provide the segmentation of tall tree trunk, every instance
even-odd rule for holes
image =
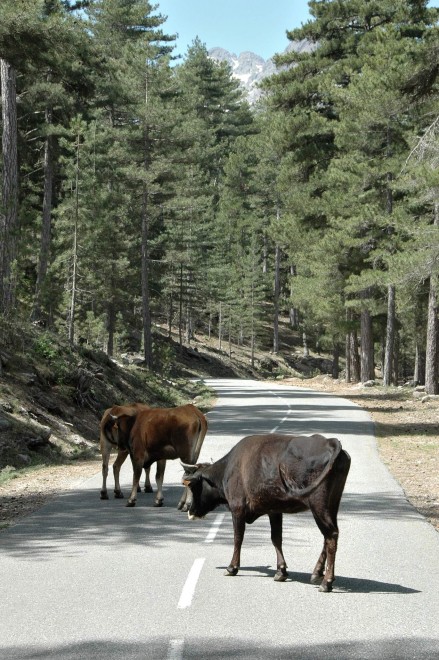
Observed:
[[[151,323],[150,302],[149,279],[149,228],[148,205],[148,198],[146,186],[144,186],[142,198],[142,209],[141,213],[142,217],[141,250],[141,278],[142,300],[143,324],[144,354],[145,363],[148,368],[152,368],[152,344]]]
[[[438,374],[438,350],[439,332],[438,309],[438,300],[437,296],[438,286],[438,277],[433,273],[430,274],[430,282],[428,306],[427,333],[426,350],[426,360],[425,389],[427,394],[435,395],[439,393]],[[434,225],[439,226],[439,203],[435,203],[434,214]]]
[[[116,319],[115,308],[113,301],[109,301],[107,307],[107,331],[108,335],[107,346],[107,355],[111,357],[114,355],[114,340]]]
[[[347,333],[345,337],[345,362],[346,366],[345,373],[345,382],[350,384],[351,380],[351,350],[350,333]]]
[[[15,285],[14,264],[16,257],[16,250],[18,227],[18,168],[17,145],[17,116],[16,93],[16,76],[14,68],[6,61],[1,58],[0,65],[2,112],[2,162],[3,166],[2,185],[2,195],[0,213],[0,312],[6,315],[11,312],[15,302]]]
[[[400,368],[400,336],[398,331],[396,331],[395,334],[394,349],[392,371],[392,379],[394,384],[397,385],[399,380]]]
[[[337,339],[334,338],[333,343],[333,353],[332,374],[332,378],[334,379],[338,379],[339,377],[339,362],[340,350],[340,346],[337,340]]]
[[[386,330],[385,351],[383,363],[383,385],[388,386],[394,383],[394,369],[395,349],[394,345],[395,341],[395,285],[388,285],[388,297],[387,320]],[[387,214],[390,216],[393,211],[393,192],[391,187],[391,183],[393,179],[393,175],[389,172],[387,176],[386,205]],[[387,157],[390,159],[392,155],[392,139],[390,125],[387,130]],[[393,229],[389,225],[388,232],[389,234],[393,233]]]
[[[179,291],[179,344],[180,352],[182,352],[183,342],[183,263],[180,263]]]
[[[220,300],[219,307],[219,317],[218,332],[219,346],[219,350],[222,350],[222,342],[223,322],[223,315],[222,304]]]
[[[363,309],[361,313],[361,382],[365,382],[369,380],[373,380],[375,376],[374,369],[374,352],[372,326],[372,319],[369,310]]]
[[[395,352],[394,348],[395,338],[395,285],[388,285],[388,297],[387,320],[386,337],[383,374],[383,386],[389,386],[393,383],[394,385],[394,371],[393,367],[394,363],[394,356]]]
[[[251,367],[254,368],[255,364],[255,318],[254,295],[254,283],[252,277],[251,288]]]
[[[228,335],[229,345],[229,357],[231,360],[232,352],[232,311],[230,305],[229,308],[229,325],[228,329],[229,337]]]
[[[79,209],[79,179],[80,157],[80,135],[78,132],[76,147],[76,165],[75,184],[74,207],[74,224],[73,247],[72,280],[72,285],[68,326],[68,335],[70,343],[74,343],[75,331],[76,304],[77,296],[78,265],[79,261],[78,250]]]
[[[353,330],[350,334],[351,352],[350,350],[351,358],[351,373],[353,382],[360,382],[361,378],[361,361],[359,353],[358,339],[356,330]]]
[[[275,252],[275,271],[274,294],[274,309],[273,332],[273,352],[278,354],[279,348],[279,310],[280,288],[280,249],[279,245],[276,245]]]
[[[268,269],[268,238],[266,232],[264,232],[263,237],[262,266],[262,271],[264,275],[267,273]]]
[[[309,351],[307,342],[307,338],[306,331],[303,331],[302,335],[303,351],[303,357],[309,357]]]
[[[413,379],[415,385],[425,384],[425,352],[421,347],[420,341],[416,340],[415,349],[415,363]]]
[[[290,324],[293,329],[297,329],[299,326],[299,311],[295,307],[290,307],[289,316]],[[293,264],[290,267],[290,296],[292,299],[294,290],[293,280],[296,275],[296,268]]]
[[[172,326],[173,312],[174,314],[173,307],[173,296],[172,289],[169,296],[169,301],[168,322],[168,338],[170,338],[171,340],[172,334]]]
[[[425,382],[425,389],[427,394],[435,395],[439,393],[438,378],[438,329],[439,331],[438,314],[437,281],[433,274],[430,278],[430,285],[428,307],[427,332],[426,351]]]
[[[51,240],[52,210],[53,170],[52,145],[53,138],[48,131],[45,141],[43,169],[44,171],[44,185],[42,215],[42,223],[39,258],[34,302],[32,314],[32,320],[40,320],[42,317],[42,301],[47,274],[49,259]],[[49,129],[52,122],[52,110],[47,107],[45,115],[46,128]]]
[[[351,345],[350,332],[347,332],[345,336],[345,362],[346,366],[345,373],[345,382],[350,384],[351,380]],[[347,326],[351,320],[351,311],[347,308],[345,313]]]

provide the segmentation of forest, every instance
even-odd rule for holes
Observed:
[[[123,351],[141,351],[148,369],[159,370],[165,348],[156,339],[158,332],[177,335],[179,345],[189,344],[195,331],[255,350],[260,344],[279,351],[279,318],[285,317],[308,345],[331,354],[335,378],[342,358],[347,382],[365,382],[374,378],[379,364],[384,386],[409,380],[425,385],[428,394],[439,394],[438,352],[439,238],[439,54],[438,11],[422,0],[310,0],[311,21],[287,33],[289,41],[309,40],[309,52],[288,51],[275,56],[276,74],[264,80],[262,98],[251,107],[227,64],[212,61],[203,42],[196,38],[182,59],[174,56],[175,35],[168,34],[160,5],[141,0],[2,0],[0,7],[1,138],[0,185],[0,333],[29,322],[66,337],[70,343],[102,349],[111,357]]]

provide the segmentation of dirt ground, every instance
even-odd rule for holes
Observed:
[[[319,376],[312,379],[288,379],[283,382],[296,386],[309,387],[328,392],[347,398],[368,410],[374,420],[379,450],[383,460],[404,490],[408,499],[439,532],[439,436],[438,431],[439,409],[439,397],[422,402],[422,393],[415,399],[412,388],[386,388],[378,387],[366,388],[334,381],[329,376]],[[0,529],[13,524],[26,515],[37,509],[54,496],[73,487],[85,479],[100,471],[100,459],[43,468],[15,478],[0,487]]]

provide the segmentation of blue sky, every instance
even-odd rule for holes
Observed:
[[[220,46],[238,55],[244,51],[252,51],[266,59],[270,58],[277,52],[282,52],[287,45],[286,30],[298,27],[309,18],[307,0],[158,0],[154,1],[159,5],[158,12],[169,17],[162,29],[168,33],[178,33],[177,46],[174,53],[184,55],[188,47],[197,36],[205,43],[208,49]]]
[[[244,51],[251,51],[267,59],[284,50],[288,43],[285,31],[298,27],[309,19],[308,0],[152,0],[159,5],[158,12],[169,17],[163,27],[165,32],[169,34],[178,33],[177,46],[173,54],[185,55],[187,48],[197,36],[205,43],[208,49],[219,46],[238,55]],[[439,0],[432,0],[429,5],[439,7]]]

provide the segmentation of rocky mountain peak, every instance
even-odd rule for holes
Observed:
[[[266,60],[257,54],[250,51],[244,51],[238,55],[220,47],[216,47],[209,50],[209,56],[220,63],[224,61],[231,65],[233,76],[238,79],[246,93],[249,103],[252,104],[256,102],[261,95],[261,91],[257,85],[265,78],[275,73],[276,69],[272,58]],[[311,50],[313,46],[308,42],[304,40],[296,42],[290,42],[284,52],[295,50],[298,52],[304,52]]]

